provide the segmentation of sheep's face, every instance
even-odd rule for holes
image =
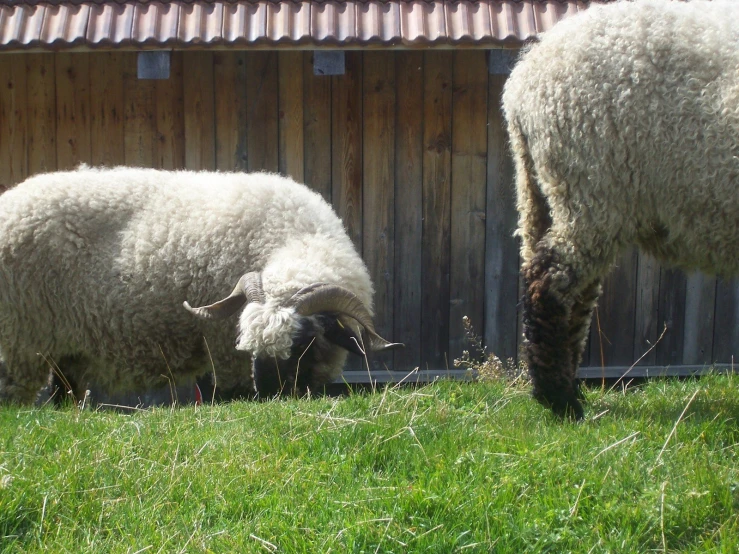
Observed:
[[[207,320],[225,319],[241,312],[239,319],[239,335],[236,348],[250,353],[253,361],[254,381],[259,397],[271,397],[284,393],[304,393],[328,383],[340,374],[348,352],[364,355],[363,342],[354,324],[364,330],[371,350],[385,350],[403,345],[388,342],[375,332],[370,309],[350,290],[342,286],[323,283],[316,283],[302,288],[286,300],[268,299],[263,291],[260,273],[251,272],[242,276],[229,296],[211,305],[194,308],[184,301],[184,307],[197,317]]]
[[[304,395],[310,391],[316,391],[337,377],[346,360],[347,351],[362,355],[360,338],[348,325],[342,324],[337,314],[323,313],[305,317],[298,317],[288,357],[284,359],[274,355],[263,355],[254,356],[254,382],[258,395],[263,398],[268,398],[283,394]]]

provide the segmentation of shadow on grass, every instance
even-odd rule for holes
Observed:
[[[739,429],[739,389],[734,385],[717,385],[710,376],[702,388],[700,379],[686,378],[697,384],[701,389],[685,410],[693,391],[682,390],[679,394],[673,389],[664,394],[657,390],[660,386],[673,387],[684,379],[662,379],[642,382],[622,390],[614,390],[602,395],[590,396],[587,408],[592,416],[607,410],[606,416],[626,419],[643,420],[647,415],[650,420],[661,423],[674,422],[682,416],[683,421],[688,418],[694,422],[703,422],[712,421],[718,417],[725,421],[734,421],[735,426]],[[590,386],[591,391],[599,387]]]

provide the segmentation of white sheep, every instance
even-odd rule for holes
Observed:
[[[56,365],[79,397],[88,381],[108,392],[141,391],[173,381],[181,385],[214,368],[217,386],[267,397],[284,392],[315,390],[339,376],[348,352],[362,353],[362,328],[372,350],[393,347],[375,333],[372,322],[372,286],[368,271],[331,207],[317,194],[286,177],[265,173],[173,172],[132,168],[94,169],[81,166],[78,170],[37,175],[0,196],[0,359],[0,402],[32,403],[49,375],[50,366]],[[201,305],[227,297],[203,308],[191,308],[188,301]],[[228,320],[239,313],[237,323]]]
[[[533,382],[533,396],[559,414],[583,415],[575,378],[604,275],[624,248],[634,243],[666,264],[730,276],[739,274],[739,25],[739,5],[729,2],[647,0],[595,6],[558,24],[522,56],[505,86],[503,104],[516,168],[522,272],[525,283],[524,310],[525,352]]]

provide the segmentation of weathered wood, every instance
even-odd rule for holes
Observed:
[[[394,249],[395,245],[394,192],[395,166],[395,109],[396,105],[395,54],[391,52],[365,52],[363,62],[363,109],[364,119],[362,143],[363,147],[363,213],[369,215],[363,218],[363,248],[364,258],[375,286],[375,326],[381,336],[392,336],[393,327]],[[393,352],[373,355],[371,368],[392,367]]]
[[[139,80],[137,76],[136,58],[134,53],[121,53],[123,68],[124,106],[124,156],[126,165],[132,166],[155,167],[156,151],[156,82],[149,80]]]
[[[656,347],[658,365],[677,365],[682,363],[684,332],[685,334],[685,299],[687,278],[681,270],[662,268],[660,275],[659,312],[660,322],[667,324],[667,331]]]
[[[57,53],[55,68],[57,101],[56,99],[57,163],[58,169],[70,169],[82,162],[89,162],[91,158],[91,147],[89,117],[89,61],[91,54],[83,53],[65,53]]]
[[[26,67],[23,59],[16,56],[0,56],[0,192],[22,181],[28,175],[27,130],[27,78]]]
[[[454,59],[453,112],[451,174],[451,242],[450,303],[450,358],[457,359],[468,346],[463,327],[463,317],[468,317],[477,334],[483,335],[485,248],[485,221],[487,166],[487,120],[482,114],[487,114],[488,86],[488,75],[484,51],[455,51]]]
[[[353,51],[346,54],[346,71],[345,75],[330,77],[332,84],[332,204],[344,223],[350,238],[361,253],[362,245],[362,52]]]
[[[247,132],[248,166],[249,171],[257,171],[262,170],[277,172],[279,168],[278,155],[279,144],[278,123],[277,53],[273,51],[247,52],[246,66]]]
[[[598,315],[593,320],[590,331],[590,365],[594,366],[627,365],[633,363],[635,321],[634,317],[637,289],[637,250],[631,247],[619,257],[615,265],[608,274],[603,285],[603,291],[598,302]]]
[[[156,145],[157,143],[155,166],[165,169],[181,169],[185,167],[185,130],[183,76],[183,52],[172,52],[169,79],[156,81]]]
[[[43,54],[29,54],[22,57],[26,61],[27,79],[27,89],[33,93],[27,95],[28,125],[27,141],[28,163],[28,174],[32,175],[55,170],[57,166],[56,159],[56,115],[55,60],[54,54],[45,53]],[[5,127],[0,124],[0,129]],[[0,160],[5,158],[0,155]]]
[[[452,86],[453,52],[425,52],[424,58],[423,205],[422,210],[423,224],[422,273],[423,277],[421,326],[422,346],[421,369],[444,369],[453,367],[448,355],[449,335],[449,299],[451,186]]]
[[[211,170],[216,168],[215,147],[215,96],[214,87],[213,52],[205,51],[184,52],[183,68],[185,148],[185,166],[189,169],[198,169]]]
[[[396,53],[396,103],[395,176],[395,241],[394,324],[391,340],[404,343],[406,347],[395,351],[394,366],[396,370],[408,371],[420,365],[422,347],[421,338],[422,249],[423,241],[423,229],[421,217],[423,202],[423,53],[414,51],[405,51]]]
[[[215,89],[217,93],[215,105],[216,129],[215,139],[216,143],[216,168],[220,170],[231,171],[239,170],[244,171],[248,170],[247,130],[249,123],[247,115],[247,66],[246,53],[242,52],[219,51],[214,54]]]
[[[651,348],[659,338],[664,328],[659,316],[659,296],[660,266],[655,258],[643,252],[639,252],[637,260],[637,277],[636,290],[634,342],[633,361],[641,359],[638,365],[654,365],[656,361],[656,350]]]
[[[305,53],[303,60],[303,66],[304,146],[304,182],[310,187],[321,194],[326,201],[330,203],[332,199],[332,169],[331,156],[332,152],[331,121],[332,89],[330,77],[317,76],[313,75],[312,55]]]
[[[699,272],[692,272],[687,276],[685,306],[685,324],[684,328],[682,364],[692,365],[706,363],[711,363],[713,342],[716,292],[716,278],[708,276]]]
[[[614,379],[621,379],[625,385],[632,379],[639,378],[659,378],[692,377],[710,374],[726,374],[739,372],[739,367],[728,364],[717,364],[712,366],[706,365],[658,366],[614,366],[605,368],[595,367],[582,367],[578,369],[577,374],[578,378],[587,380]],[[413,371],[385,370],[374,372],[372,376],[373,383],[377,384],[390,383],[416,384],[431,383],[440,379],[469,380],[473,379],[473,374],[466,370],[423,370]],[[366,371],[346,371],[342,377],[335,383],[362,384],[369,382]]]
[[[734,280],[718,279],[716,293],[716,305],[714,325],[714,337],[712,362],[733,363],[735,367],[739,368],[739,278]]]
[[[91,161],[93,165],[115,166],[125,163],[123,116],[124,118],[124,57],[121,53],[111,52],[90,56],[90,109]]]
[[[513,234],[517,225],[517,214],[515,206],[515,188],[513,164],[507,146],[507,138],[500,101],[505,78],[499,75],[490,75],[489,82],[487,129],[488,133],[487,157],[487,188],[485,230],[485,260],[484,343],[489,351],[504,359],[517,357],[517,319],[519,263],[518,243]]]
[[[279,108],[278,112],[279,130],[279,157],[278,164],[280,173],[290,176],[298,182],[303,182],[305,173],[304,112],[303,59],[305,55],[303,51],[281,51],[278,56],[278,70]]]

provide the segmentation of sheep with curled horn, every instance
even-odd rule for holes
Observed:
[[[314,391],[339,377],[348,354],[396,347],[379,336],[373,327],[372,286],[368,271],[332,208],[314,191],[280,175],[176,171],[129,168],[82,168],[35,176],[0,196],[0,402],[32,403],[55,365],[78,398],[90,382],[106,393],[138,392],[173,382],[183,385],[215,369],[217,387],[226,395],[270,397]]]
[[[634,244],[668,265],[728,276],[739,275],[739,6],[737,2],[639,0],[592,7],[557,24],[523,55],[504,86],[503,105],[515,165],[523,282],[525,287],[523,307],[524,347],[533,383],[533,396],[558,415],[584,416],[576,378],[593,313],[606,272],[625,248]]]

